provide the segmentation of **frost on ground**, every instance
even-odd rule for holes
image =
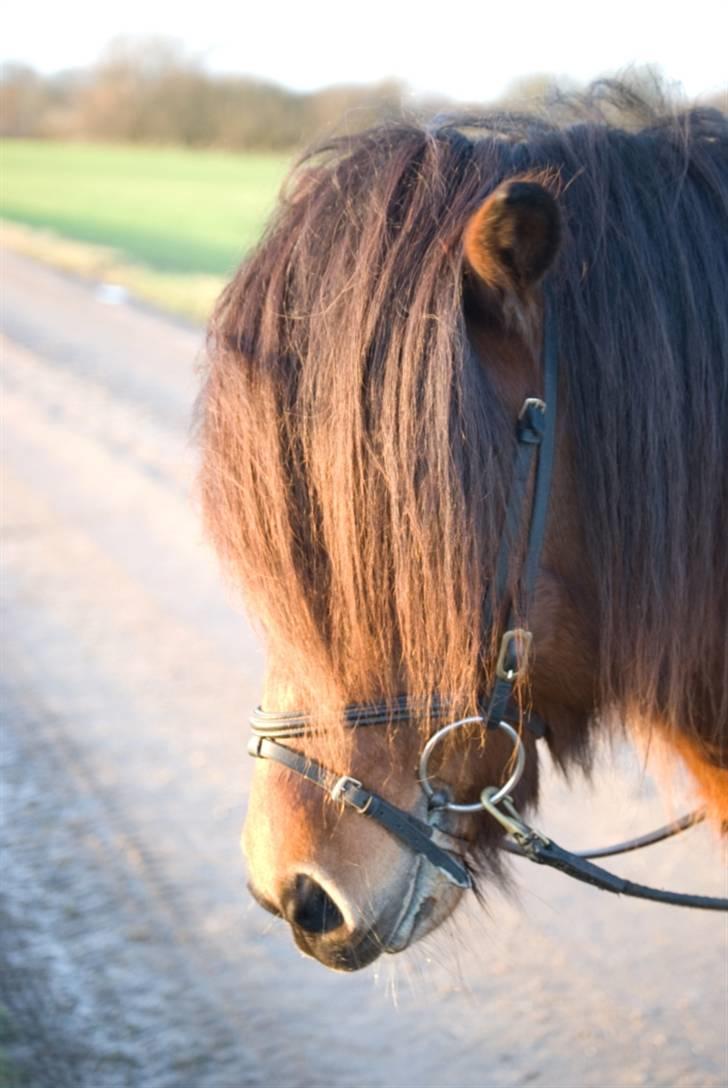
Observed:
[[[424,946],[353,977],[332,975],[298,955],[285,931],[250,903],[237,842],[251,770],[244,746],[246,713],[256,697],[262,660],[251,633],[223,595],[221,580],[201,540],[191,489],[195,455],[188,433],[202,335],[123,302],[112,307],[82,284],[5,253],[3,314],[2,745],[2,883],[0,887],[0,1030],[11,1079],[40,1088],[304,1086],[386,1088],[536,1085],[593,1088],[642,1085],[711,1088],[728,1082],[726,999],[727,926],[722,917],[618,900],[548,872],[514,866],[520,901],[493,894],[487,912],[471,907]],[[567,844],[584,845],[636,833],[672,815],[636,761],[622,754],[619,768],[599,772],[595,791],[546,775],[541,823]],[[619,863],[620,871],[666,886],[721,892],[721,849],[702,827],[675,841]]]

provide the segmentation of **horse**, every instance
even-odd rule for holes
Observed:
[[[211,319],[200,415],[202,505],[207,532],[265,639],[268,656],[257,732],[299,739],[257,762],[243,838],[253,895],[263,907],[289,921],[297,946],[329,968],[351,971],[413,944],[451,915],[469,885],[508,880],[499,810],[478,808],[506,778],[512,813],[533,811],[539,801],[539,744],[560,767],[589,767],[599,737],[625,734],[660,741],[687,772],[717,829],[728,827],[728,245],[728,118],[708,108],[655,109],[615,83],[538,112],[514,114],[490,111],[424,121],[402,119],[322,142],[294,167],[264,236],[224,289]],[[557,336],[553,357],[559,408],[548,417],[553,448],[547,499],[535,531],[540,469],[526,459],[515,482],[525,411],[531,432],[548,408],[543,390],[548,322]],[[507,679],[510,710],[485,729],[483,708],[500,677]],[[424,779],[415,767],[438,722],[456,718],[458,728],[440,736]],[[533,533],[540,535],[530,588],[524,585]],[[383,820],[364,820],[374,783]],[[370,719],[381,728],[348,728]]]

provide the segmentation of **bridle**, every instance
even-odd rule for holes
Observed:
[[[728,899],[664,891],[627,880],[594,864],[588,859],[625,853],[666,839],[703,820],[704,812],[699,810],[641,837],[599,849],[569,852],[527,824],[516,809],[511,796],[525,769],[526,755],[521,732],[525,727],[537,740],[545,735],[549,727],[537,714],[521,709],[515,697],[516,686],[526,675],[533,634],[519,623],[512,601],[506,610],[513,554],[528,527],[521,577],[522,614],[527,615],[539,570],[546,525],[555,449],[558,378],[558,347],[552,309],[546,297],[542,349],[543,397],[527,397],[519,414],[516,427],[517,450],[494,577],[486,600],[485,613],[488,625],[498,624],[501,614],[506,613],[491,693],[481,701],[482,713],[442,724],[428,740],[419,758],[418,777],[427,802],[426,821],[394,805],[349,775],[339,775],[281,742],[321,731],[322,721],[296,712],[280,714],[257,709],[249,720],[253,734],[248,749],[252,756],[277,762],[322,789],[334,800],[377,822],[412,851],[423,856],[451,882],[463,889],[472,887],[471,876],[458,849],[463,843],[442,826],[441,817],[444,812],[469,813],[486,812],[508,832],[502,846],[509,852],[558,869],[579,880],[611,892],[681,906],[728,911]],[[474,725],[504,733],[513,744],[512,771],[504,784],[483,789],[476,803],[453,802],[447,789],[433,783],[427,771],[434,748],[451,732]],[[389,703],[351,704],[343,712],[344,727],[386,726],[408,721],[420,712],[439,722],[453,711],[449,700],[438,697],[422,701],[403,696]],[[529,483],[533,475],[533,485],[529,504]]]

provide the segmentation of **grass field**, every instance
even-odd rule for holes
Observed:
[[[29,141],[3,141],[0,147],[0,214],[5,222],[4,243],[80,274],[118,281],[132,291],[159,304],[194,317],[203,316],[219,287],[260,233],[288,167],[288,158],[277,155],[248,155],[122,146]]]

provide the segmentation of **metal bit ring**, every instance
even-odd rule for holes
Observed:
[[[470,724],[484,723],[482,716],[473,716],[447,724],[435,732],[423,749],[419,760],[418,775],[420,783],[429,801],[437,801],[438,790],[430,783],[428,773],[428,763],[434,748],[450,732]],[[510,793],[521,779],[525,766],[525,752],[520,736],[510,724],[504,721],[497,722],[497,728],[507,733],[513,743],[516,762],[514,769],[507,782],[489,798],[491,804],[496,804]],[[447,801],[436,806],[439,808],[461,813],[472,813],[483,811],[485,807],[480,800],[472,803],[460,803]]]

